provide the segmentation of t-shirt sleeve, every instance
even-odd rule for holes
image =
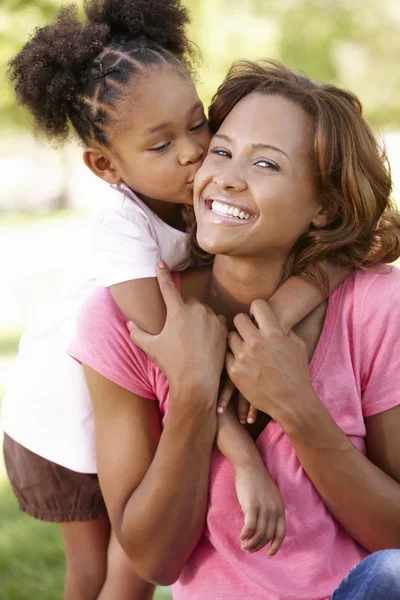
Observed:
[[[94,216],[91,223],[92,249],[91,274],[99,286],[109,286],[127,281],[144,278],[155,277],[155,268],[160,258],[160,251],[156,240],[145,215],[139,212],[135,213],[120,209],[116,209],[103,212]]]
[[[137,395],[155,401],[156,397],[152,383],[152,373],[154,365],[149,357],[139,348],[131,342],[126,326],[126,319],[115,303],[108,288],[98,288],[87,297],[79,312],[76,324],[75,338],[68,350],[68,354],[80,363],[91,368],[113,382]]]
[[[394,268],[390,274],[378,274],[373,277],[365,292],[360,314],[361,378],[362,404],[364,417],[371,416],[392,408],[400,404],[400,271]]]

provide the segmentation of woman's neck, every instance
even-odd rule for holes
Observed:
[[[249,258],[235,258],[224,256],[216,256],[211,275],[205,301],[217,314],[223,314],[227,319],[231,328],[234,316],[240,312],[248,313],[252,301],[259,298],[267,300],[272,296],[280,284],[282,279],[284,264],[282,260],[273,260],[264,257],[259,259]]]

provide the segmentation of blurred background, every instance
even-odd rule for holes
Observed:
[[[72,279],[76,279],[85,247],[84,222],[90,210],[107,199],[108,188],[83,166],[80,147],[72,143],[57,151],[34,139],[31,121],[15,104],[13,93],[6,80],[6,65],[27,39],[33,28],[50,22],[60,5],[60,0],[1,0],[0,9],[0,243],[0,405],[9,370],[17,350],[20,335],[41,301],[55,295]],[[280,60],[289,67],[302,70],[312,77],[349,88],[361,98],[367,117],[387,146],[395,183],[395,196],[400,200],[400,70],[398,66],[400,53],[400,0],[237,0],[185,0],[192,13],[191,37],[201,49],[203,60],[199,69],[198,88],[206,107],[234,58],[253,58],[265,56]],[[19,513],[0,462],[0,600],[54,600],[61,597],[64,569],[62,548],[58,527],[37,522]],[[157,598],[170,598],[168,589],[158,589]]]

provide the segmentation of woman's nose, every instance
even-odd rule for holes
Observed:
[[[238,191],[244,191],[247,187],[246,181],[237,165],[230,164],[225,166],[225,168],[220,168],[218,172],[214,174],[213,178],[213,182],[217,185],[222,189],[230,189]]]

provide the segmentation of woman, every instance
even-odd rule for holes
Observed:
[[[241,62],[234,66],[215,96],[210,114],[213,136],[208,156],[196,177],[197,240],[202,249],[216,255],[213,267],[174,277],[183,301],[163,264],[158,267],[158,277],[167,308],[167,321],[161,334],[152,337],[131,324],[131,339],[143,349],[130,345],[124,319],[107,290],[97,290],[82,312],[72,355],[84,364],[95,413],[99,476],[113,528],[139,574],[152,581],[174,585],[174,598],[300,600],[388,598],[400,597],[400,585],[393,575],[400,566],[399,551],[375,552],[400,546],[400,444],[397,433],[400,422],[399,320],[400,272],[380,266],[372,272],[359,269],[395,260],[400,254],[400,222],[390,203],[391,182],[375,140],[361,114],[360,102],[351,94],[331,86],[317,85],[277,64]],[[261,418],[251,430],[263,459],[278,486],[286,505],[287,535],[279,553],[268,562],[262,554],[250,554],[240,542],[240,509],[234,494],[233,470],[213,447],[215,435],[234,418],[230,412],[216,418],[216,404],[223,363],[240,394],[273,419],[267,426]],[[357,270],[292,333],[286,335],[279,327],[266,301],[289,274],[302,273],[325,285],[317,264],[324,258]]]

